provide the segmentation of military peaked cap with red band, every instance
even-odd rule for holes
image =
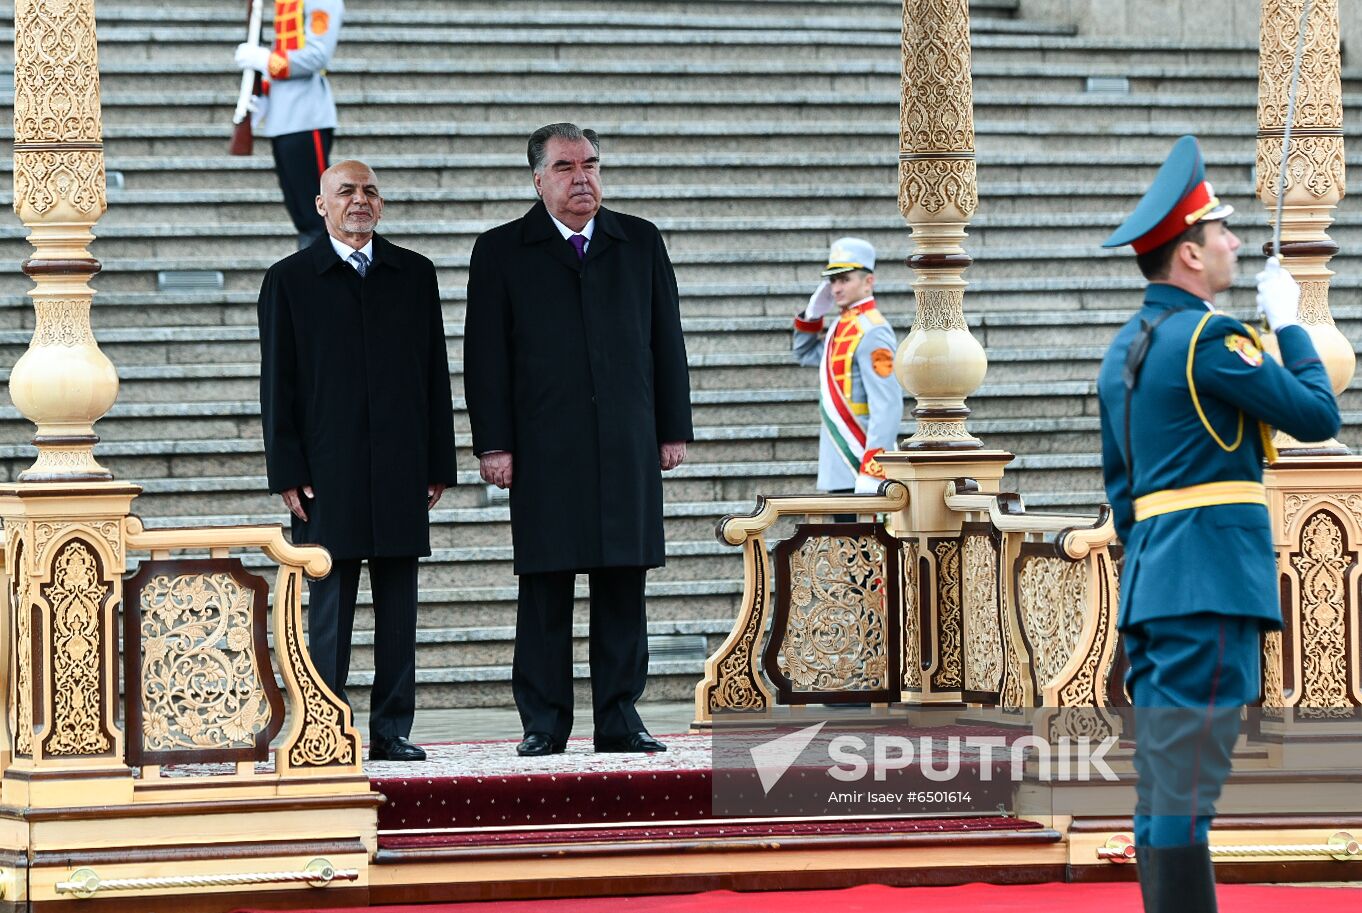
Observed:
[[[1152,184],[1130,216],[1102,243],[1107,249],[1130,244],[1137,254],[1144,254],[1170,241],[1198,222],[1224,220],[1234,212],[1233,207],[1221,203],[1214,193],[1210,183],[1205,180],[1205,162],[1195,137],[1188,135],[1178,140],[1156,175]]]

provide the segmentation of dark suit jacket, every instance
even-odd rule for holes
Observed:
[[[655,567],[665,563],[659,443],[693,439],[688,372],[674,274],[658,228],[644,220],[601,208],[584,263],[557,230],[541,202],[523,217],[479,236],[471,256],[465,338],[465,385],[475,453],[506,449],[514,454],[511,510],[517,574],[614,566]]]
[[[273,493],[310,483],[316,499],[306,502],[310,522],[294,521],[293,541],[322,544],[337,558],[418,556],[430,554],[427,502],[428,483],[455,483],[455,452],[449,370],[436,274],[431,260],[375,236],[373,261],[364,280],[338,256],[325,235],[317,243],[271,266],[264,279],[258,305],[261,348],[261,399],[269,488]]]

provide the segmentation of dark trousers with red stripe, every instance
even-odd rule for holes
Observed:
[[[328,166],[334,131],[329,128],[280,135],[271,139],[276,172],[286,207],[298,233],[298,248],[302,250],[326,234],[325,223],[316,210],[315,199],[319,192],[321,174]]]
[[[1136,748],[1134,761],[1138,779],[1134,825],[1136,845],[1159,848],[1206,845],[1216,802],[1229,773],[1244,706],[1257,700],[1261,692],[1261,625],[1258,619],[1196,612],[1182,617],[1155,619],[1129,626],[1121,632],[1130,665],[1126,680],[1134,707]]]

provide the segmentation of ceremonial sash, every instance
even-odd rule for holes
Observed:
[[[859,308],[848,311],[827,334],[820,369],[820,411],[823,424],[828,431],[838,455],[854,473],[859,473],[867,442],[866,430],[859,416],[867,415],[866,404],[853,404],[851,400],[851,378],[852,358],[864,333],[860,325]]]

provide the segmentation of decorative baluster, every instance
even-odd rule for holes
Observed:
[[[1277,742],[1283,764],[1292,765],[1292,743],[1302,748],[1310,766],[1329,765],[1320,747],[1344,735],[1362,736],[1357,716],[1362,702],[1362,635],[1352,603],[1355,587],[1350,570],[1362,552],[1362,461],[1337,440],[1303,444],[1279,432],[1276,440],[1282,455],[1265,474],[1282,593],[1284,632],[1266,638],[1264,650],[1264,731]],[[1336,393],[1347,389],[1356,368],[1352,345],[1335,326],[1329,307],[1330,260],[1340,248],[1326,233],[1346,189],[1338,0],[1312,0],[1306,31],[1284,188],[1281,227],[1283,263],[1302,286],[1300,317],[1324,363]],[[1304,0],[1265,0],[1262,7],[1259,82],[1258,196],[1275,219],[1290,87]]]
[[[973,450],[983,446],[964,426],[969,412],[964,399],[981,385],[988,365],[984,350],[967,328],[963,310],[964,272],[973,262],[961,245],[978,201],[974,149],[969,0],[925,0],[904,4],[899,207],[911,227],[915,251],[908,261],[915,274],[916,318],[912,330],[898,349],[895,375],[916,400],[917,431],[903,444],[906,450]]]
[[[118,380],[114,367],[95,342],[90,325],[91,290],[87,281],[101,269],[87,249],[95,222],[103,215],[106,203],[94,0],[15,0],[14,209],[29,229],[34,252],[22,268],[36,283],[31,293],[37,318],[30,348],[12,369],[9,394],[19,411],[37,425],[38,460],[19,477],[25,482],[110,480],[112,476],[94,458],[94,422],[108,411],[117,396]]]
[[[909,508],[890,518],[889,530],[905,541],[905,553],[917,555],[917,566],[904,571],[904,585],[913,588],[900,602],[917,616],[903,618],[902,698],[908,702],[961,702],[966,686],[963,670],[963,593],[969,582],[962,579],[961,515],[944,507],[947,485],[964,476],[975,480],[981,492],[996,492],[1011,454],[988,450],[966,429],[966,398],[982,384],[988,364],[982,347],[969,331],[963,312],[964,272],[973,262],[961,245],[978,201],[974,146],[969,0],[921,0],[904,4],[900,155],[900,209],[911,228],[915,250],[908,263],[915,273],[916,320],[895,356],[896,376],[915,400],[916,431],[897,452],[880,455],[887,477],[905,482],[911,491]]]
[[[1336,393],[1346,389],[1356,369],[1353,346],[1336,327],[1329,307],[1330,260],[1340,248],[1327,234],[1333,211],[1345,193],[1345,170],[1338,0],[1312,0],[1301,67],[1284,192],[1281,257],[1283,264],[1302,286],[1300,316],[1327,368]],[[1261,18],[1257,160],[1257,194],[1269,212],[1269,218],[1275,220],[1288,102],[1304,0],[1264,0]],[[1346,454],[1349,450],[1337,441],[1306,445],[1279,433],[1277,444],[1283,454]],[[1263,246],[1270,255],[1271,243]]]

